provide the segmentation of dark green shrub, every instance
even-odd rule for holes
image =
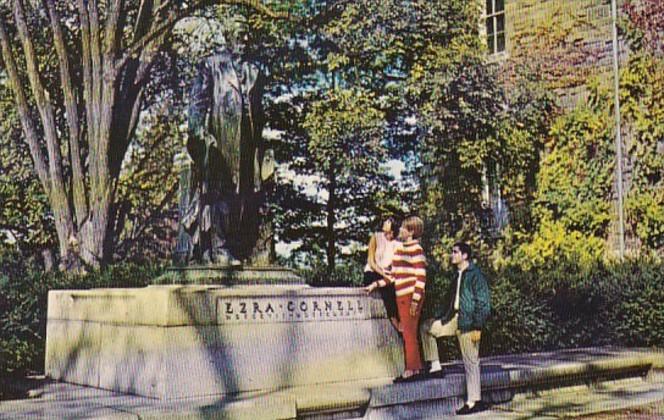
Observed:
[[[59,272],[43,273],[34,272],[26,267],[18,254],[0,254],[1,269],[0,274],[0,375],[21,375],[30,371],[43,371],[45,339],[47,298],[48,290],[65,289],[84,289],[102,287],[141,287],[147,285],[151,279],[162,273],[161,266],[143,266],[128,264],[112,266],[101,272],[96,272],[85,275],[72,275]]]
[[[632,261],[625,264],[613,267],[608,273],[608,277],[599,290],[602,295],[613,297],[602,315],[608,328],[607,334],[613,335],[615,344],[630,346],[664,346],[664,288],[664,265],[646,261]]]
[[[484,353],[499,354],[544,350],[557,339],[559,332],[555,325],[554,315],[544,296],[535,292],[529,286],[534,279],[529,273],[504,272],[500,274],[490,274],[491,278],[490,284],[491,292],[492,313],[490,317],[485,330],[482,344]]]
[[[574,262],[567,261],[552,269],[544,271],[525,271],[517,267],[509,267],[496,272],[484,270],[489,281],[492,297],[492,314],[483,333],[482,354],[487,355],[528,352],[607,345],[630,346],[655,346],[664,347],[664,309],[664,263],[655,261],[644,260],[609,264],[596,263],[582,271]],[[446,295],[453,273],[439,273],[430,268],[423,319],[432,315],[439,305],[447,306],[450,300]],[[458,357],[455,340],[440,339],[439,344],[442,360]]]
[[[495,273],[489,270],[484,270],[491,290],[492,302],[492,313],[483,334],[482,354],[496,354],[515,353],[545,349],[555,340],[556,330],[552,313],[544,297],[531,287],[533,279],[531,273],[511,270]],[[447,308],[451,298],[448,294],[450,283],[455,276],[454,272],[442,272],[433,266],[428,269],[427,280],[426,302],[423,312],[423,319],[433,316],[439,307]],[[448,360],[459,357],[456,339],[441,339],[438,344],[442,360]]]
[[[483,333],[482,355],[491,355],[604,345],[664,347],[664,268],[664,263],[656,261],[642,260],[615,264],[596,264],[589,270],[578,270],[571,261],[547,271],[525,271],[516,267],[509,267],[496,272],[485,270],[492,293],[492,314]],[[59,273],[33,273],[17,254],[0,253],[0,376],[43,370],[47,292],[54,289],[81,289],[97,287],[141,287],[163,272],[162,267],[127,264],[113,266],[103,271],[83,276],[76,276]],[[362,285],[363,264],[341,264],[329,277],[323,265],[299,271],[309,285],[328,287],[334,286],[355,287]],[[442,271],[433,264],[426,269],[428,278],[423,318],[431,317],[439,306],[449,305],[449,298],[446,294],[454,273]],[[442,361],[460,357],[455,339],[440,339]]]
[[[356,263],[346,263],[344,264],[337,264],[331,274],[328,274],[326,265],[322,264],[308,268],[298,270],[298,274],[303,277],[306,283],[312,286],[319,287],[358,287],[362,286],[363,280],[363,274],[364,266]]]

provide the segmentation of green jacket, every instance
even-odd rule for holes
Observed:
[[[490,299],[490,292],[486,279],[480,270],[475,264],[471,262],[468,268],[463,272],[461,280],[458,324],[458,330],[465,332],[475,330],[481,330],[486,322],[491,310]],[[455,316],[454,303],[456,291],[458,272],[455,272],[450,287],[449,295],[450,299],[449,307],[444,315],[440,310],[435,317],[440,319],[444,322],[451,320]]]

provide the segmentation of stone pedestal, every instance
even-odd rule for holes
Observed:
[[[262,391],[300,385],[343,382],[365,379],[396,376],[403,368],[401,341],[385,316],[383,305],[377,295],[367,296],[361,289],[343,288],[313,288],[303,285],[275,286],[156,285],[138,289],[108,289],[53,291],[49,292],[46,353],[46,374],[53,379],[127,393],[159,398],[189,397],[252,391]]]
[[[293,270],[277,266],[261,266],[253,267],[231,266],[220,267],[218,266],[207,266],[202,265],[198,266],[171,267],[164,274],[153,281],[154,284],[201,284],[212,285],[216,284],[231,285],[264,285],[268,284],[283,285],[305,285],[304,280],[297,275]]]

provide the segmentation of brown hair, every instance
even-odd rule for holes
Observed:
[[[413,234],[413,238],[416,239],[420,238],[422,236],[424,228],[422,219],[416,216],[410,216],[404,220],[402,226]]]

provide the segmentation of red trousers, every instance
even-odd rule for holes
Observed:
[[[412,299],[410,295],[396,298],[398,311],[404,344],[405,370],[417,371],[421,370],[423,366],[420,353],[418,339],[418,326],[420,314],[419,309],[414,317],[410,315],[410,308]]]

